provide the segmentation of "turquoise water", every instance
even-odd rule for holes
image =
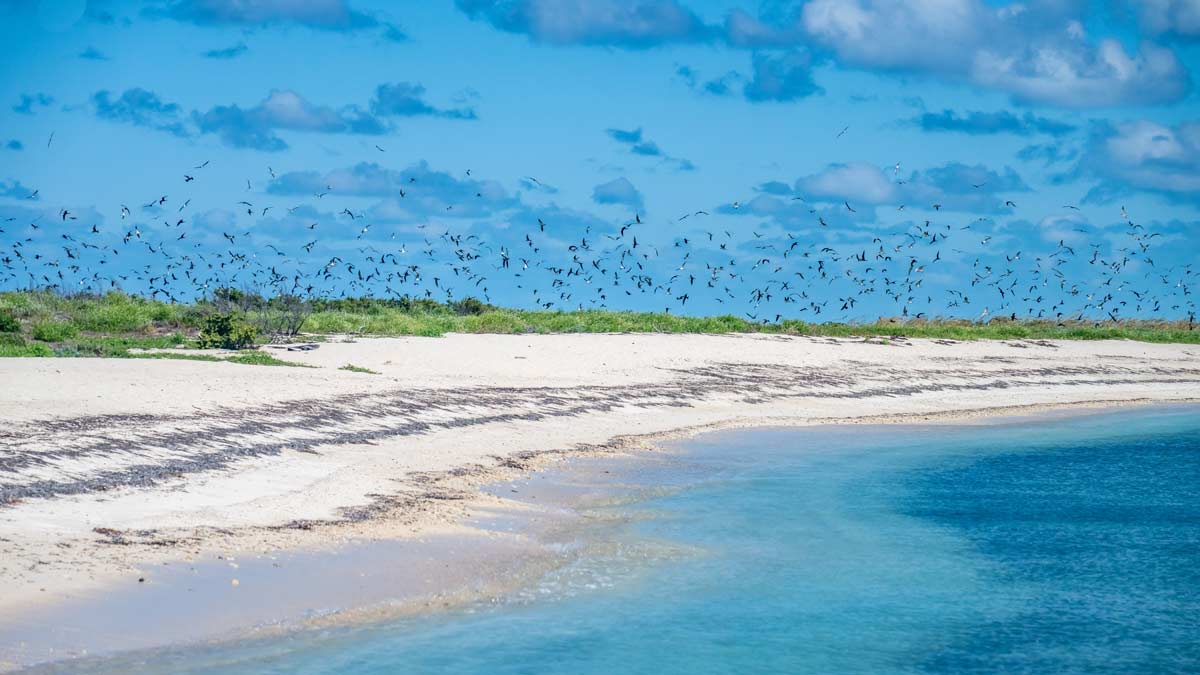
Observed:
[[[628,524],[604,532],[607,554],[587,559],[546,579],[538,589],[498,605],[328,634],[157,655],[142,663],[124,661],[122,670],[212,673],[666,673],[687,672],[876,673],[1065,672],[1157,673],[1200,672],[1200,409],[1180,407],[982,425],[723,432],[685,443],[686,454],[639,468],[638,482],[672,484],[675,490],[606,509],[636,515]]]

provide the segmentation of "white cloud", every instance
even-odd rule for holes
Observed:
[[[922,73],[1006,92],[1018,100],[1072,107],[1089,107],[1165,103],[1180,100],[1190,89],[1188,74],[1172,50],[1146,42],[1131,53],[1115,40],[1091,41],[1085,33],[1074,2],[1019,4],[996,8],[980,0],[915,0],[907,3],[890,0],[812,0],[803,7],[799,21],[807,37],[833,52],[843,65],[878,70]],[[767,27],[747,27],[745,16],[738,23],[740,35],[765,34]]]
[[[1003,194],[1029,191],[1028,187],[1014,170],[1006,166],[1002,172],[980,165],[967,165],[951,162],[943,165],[899,175],[869,163],[832,164],[822,171],[796,180],[795,190],[808,201],[849,202],[851,206],[904,205],[920,208],[931,208],[934,203],[942,210],[981,213],[1007,213]]]
[[[1129,55],[1117,41],[1105,39],[1094,49],[1081,44],[1043,45],[1015,55],[982,50],[975,53],[968,79],[978,84],[1008,92],[1020,101],[1050,103],[1066,107],[1093,107],[1116,106],[1129,103],[1148,104],[1166,103],[1180,99],[1189,89],[1187,74],[1171,49],[1144,44],[1135,55]]]
[[[1101,182],[1088,195],[1088,201],[1106,201],[1110,196],[1131,190],[1140,190],[1160,193],[1174,199],[1193,201],[1200,200],[1200,120],[1184,122],[1173,127],[1146,120],[1138,120],[1111,127],[1105,126],[1094,132],[1077,168],[1077,174],[1098,178]]]
[[[1139,0],[1135,3],[1130,3],[1139,9],[1139,17],[1143,31],[1151,35],[1164,35],[1192,40],[1200,38],[1200,0]]]
[[[796,184],[796,191],[807,198],[820,199],[833,198],[871,204],[895,203],[898,193],[896,187],[878,166],[866,163],[852,163],[850,164],[832,164],[821,172],[799,179]]]

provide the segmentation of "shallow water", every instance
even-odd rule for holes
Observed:
[[[623,516],[577,534],[589,538],[589,554],[508,598],[449,613],[254,642],[172,650],[90,665],[104,672],[254,673],[533,672],[609,673],[616,672],[960,673],[967,672],[1198,672],[1200,662],[1200,408],[1189,406],[967,425],[730,431],[679,444],[680,453],[632,462],[615,474],[581,463],[580,480],[609,483],[621,498],[591,509],[595,515]]]

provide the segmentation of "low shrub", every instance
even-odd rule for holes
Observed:
[[[0,333],[14,333],[19,332],[21,327],[12,310],[5,308],[0,310]]]
[[[261,351],[251,351],[224,359],[228,363],[233,363],[247,365],[280,366],[309,368],[314,367],[306,364],[299,363],[281,360],[276,358],[271,355]]]
[[[39,343],[30,343],[32,344],[15,345],[0,344],[0,357],[49,357],[54,355],[53,351],[47,345]]]
[[[301,327],[312,312],[312,304],[305,299],[293,294],[282,294],[271,298],[261,307],[253,312],[253,319],[260,333],[270,337],[272,342],[294,338],[299,332]]]
[[[61,342],[76,337],[78,332],[75,326],[71,323],[54,321],[44,321],[34,324],[32,331],[32,335],[34,339],[44,342]]]
[[[473,297],[468,297],[461,300],[450,303],[450,307],[459,315],[478,315],[495,308]]]
[[[201,348],[242,349],[253,346],[256,335],[256,329],[228,314],[213,314],[203,320],[198,342]]]

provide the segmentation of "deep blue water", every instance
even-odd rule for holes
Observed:
[[[671,483],[680,489],[615,508],[641,516],[606,536],[605,552],[547,578],[532,599],[333,634],[159,655],[143,665],[144,670],[216,673],[603,673],[628,672],[935,673],[1014,672],[1200,673],[1200,408],[1179,407],[972,426],[722,432],[686,443],[687,453],[666,464],[643,468],[639,481]]]

